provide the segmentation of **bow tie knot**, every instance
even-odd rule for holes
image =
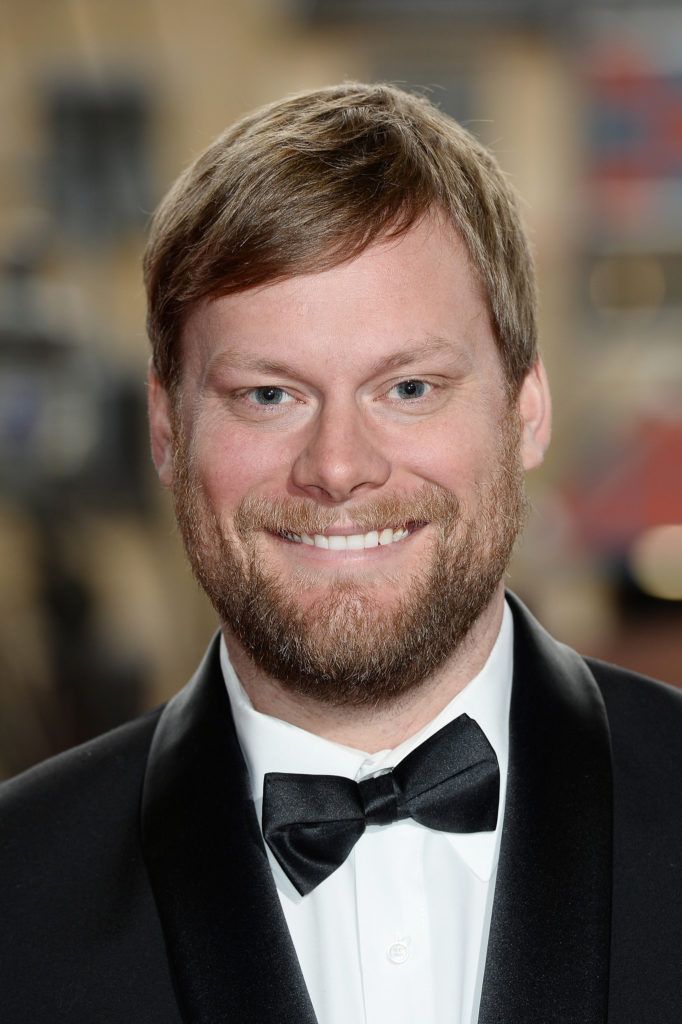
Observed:
[[[409,812],[404,807],[393,770],[389,770],[378,775],[361,780],[358,784],[359,792],[367,825],[386,825],[409,816]]]
[[[413,751],[394,768],[358,782],[339,776],[275,773],[265,774],[263,798],[263,835],[274,856],[301,895],[309,893],[341,865],[368,825],[387,825],[410,817],[420,824],[438,831],[467,833],[492,830],[496,827],[499,796],[499,768],[495,753],[478,724],[466,715],[462,715],[441,729]]]

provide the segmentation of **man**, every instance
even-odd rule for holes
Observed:
[[[164,708],[9,782],[2,794],[4,1022],[292,1022],[501,1022],[505,1024],[678,1022],[682,1011],[680,873],[682,700],[672,689],[584,659],[551,639],[504,587],[504,572],[524,516],[523,472],[540,464],[550,436],[549,393],[536,348],[534,288],[530,256],[510,190],[493,159],[469,134],[425,101],[390,87],[351,84],[291,98],[254,113],[221,136],[178,181],[156,214],[145,262],[152,347],[149,392],[152,451],[160,479],[171,490],[192,569],[219,613],[222,628],[193,681]]]

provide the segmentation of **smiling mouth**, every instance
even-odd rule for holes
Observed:
[[[425,524],[414,522],[401,527],[385,528],[364,533],[348,534],[337,534],[331,533],[310,535],[305,533],[299,534],[286,531],[279,532],[277,536],[291,543],[338,551],[355,550],[360,550],[395,544],[405,539]]]

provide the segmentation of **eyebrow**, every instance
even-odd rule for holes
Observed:
[[[433,337],[424,344],[403,348],[377,361],[369,370],[372,376],[410,364],[426,357],[442,354],[447,354],[458,357],[458,350],[454,343],[443,338]],[[285,363],[267,359],[250,358],[242,355],[233,349],[227,349],[217,355],[213,361],[214,368],[219,368],[223,365],[256,372],[287,376],[296,376],[297,372],[293,367]]]

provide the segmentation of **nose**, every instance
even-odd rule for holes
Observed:
[[[391,465],[372,440],[369,427],[363,420],[361,411],[354,402],[342,408],[337,404],[326,406],[319,412],[303,447],[295,460],[292,471],[292,481],[296,488],[319,501],[341,502],[368,490],[381,487],[390,477]]]

